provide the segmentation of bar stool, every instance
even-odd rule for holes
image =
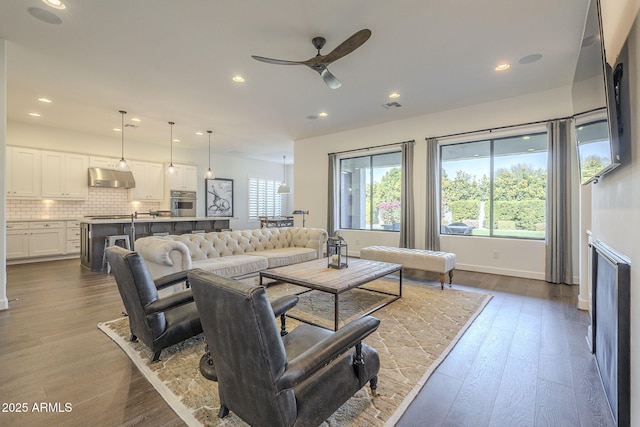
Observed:
[[[106,257],[106,249],[110,246],[116,245],[120,241],[125,242],[121,246],[129,250],[131,250],[129,235],[114,235],[110,236],[106,236],[105,238],[101,270],[104,270],[106,264],[107,272],[110,275],[110,266],[107,258]]]

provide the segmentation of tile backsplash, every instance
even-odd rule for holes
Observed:
[[[146,212],[160,209],[160,202],[132,202],[128,200],[128,190],[123,188],[101,188],[89,187],[88,192],[88,199],[83,201],[51,200],[28,200],[6,199],[6,221],[37,219],[81,219],[88,215],[115,215],[130,214],[134,212]]]

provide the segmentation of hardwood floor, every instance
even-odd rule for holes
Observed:
[[[577,288],[524,279],[458,271],[454,274],[454,287],[492,292],[494,297],[454,349],[432,376],[397,425],[402,426],[558,426],[612,426],[611,421],[593,359],[587,348],[585,340],[588,315],[575,309]],[[112,276],[82,269],[78,260],[7,266],[7,292],[11,309],[0,313],[0,394],[3,406],[0,415],[0,426],[29,425],[101,426],[130,425],[176,426],[184,424],[142,376],[124,353],[96,328],[96,323],[116,318],[124,310]],[[27,413],[4,412],[23,402],[27,405]],[[48,403],[50,412],[34,412],[34,404]],[[422,276],[439,286],[438,277]],[[410,276],[419,277],[422,273],[411,271]],[[65,403],[71,404],[70,411],[65,412]]]
[[[585,337],[590,320],[588,314],[576,309],[578,288],[574,286],[554,285],[542,281],[459,271],[453,276],[456,289],[480,289],[489,291],[494,297],[428,381],[396,426],[614,426],[605,398],[594,359],[589,351]]]

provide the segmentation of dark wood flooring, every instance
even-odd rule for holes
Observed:
[[[578,291],[575,287],[552,285],[539,281],[459,271],[454,276],[454,287],[490,291],[495,296],[451,353],[432,376],[399,422],[398,426],[608,426],[612,424],[594,362],[585,342],[588,315],[575,309]],[[123,307],[112,276],[82,269],[77,260],[7,266],[7,293],[11,309],[0,313],[0,426],[21,426],[112,426],[127,425],[179,426],[184,424],[142,376],[124,353],[96,328],[96,323],[119,317]],[[424,276],[431,284],[439,286],[435,277]],[[47,411],[36,411],[42,404]],[[419,276],[419,272],[409,272],[411,276]]]

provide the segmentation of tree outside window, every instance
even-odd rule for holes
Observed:
[[[400,207],[402,173],[400,152],[387,153],[340,159],[340,227],[344,229],[377,230],[399,231],[401,218]]]
[[[441,234],[448,234],[509,237],[540,239],[545,237],[546,218],[547,148],[547,133],[537,134],[441,146]]]

